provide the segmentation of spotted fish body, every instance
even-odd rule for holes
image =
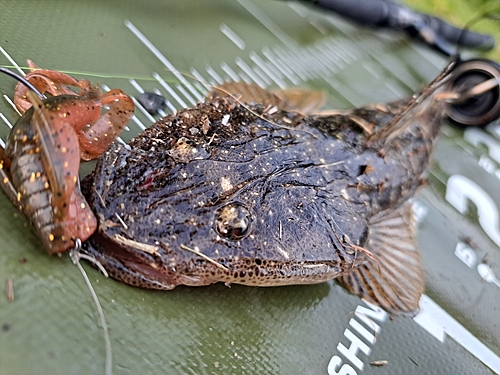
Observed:
[[[351,291],[395,313],[411,313],[415,311],[424,286],[422,267],[414,236],[409,200],[420,186],[444,112],[444,103],[435,99],[443,89],[447,73],[443,75],[410,101],[381,106],[371,106],[327,116],[306,116],[265,104],[244,104],[231,97],[217,96],[198,105],[163,118],[126,145],[113,144],[100,159],[94,173],[83,182],[84,193],[99,221],[99,229],[85,245],[84,251],[101,262],[111,276],[132,285],[148,288],[171,289],[178,285],[204,285],[220,282],[262,286],[315,283],[336,278]]]

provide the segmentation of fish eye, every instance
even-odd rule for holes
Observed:
[[[231,203],[218,210],[215,224],[217,233],[222,237],[228,240],[236,241],[246,236],[250,232],[251,228],[252,218],[249,210],[240,204],[236,203]]]

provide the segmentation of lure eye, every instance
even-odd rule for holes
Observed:
[[[237,203],[231,203],[218,210],[216,220],[215,227],[216,231],[221,237],[232,241],[236,241],[248,235],[251,229],[252,223],[252,217],[248,209]]]

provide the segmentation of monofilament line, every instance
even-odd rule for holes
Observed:
[[[82,257],[80,253],[81,242],[78,238],[75,246],[69,253],[71,258],[73,262],[78,268],[84,279],[90,292],[96,306],[101,324],[104,334],[106,356],[105,371],[105,375],[113,375],[113,370],[112,347],[107,323],[105,317],[103,310],[97,295],[85,271],[81,265],[79,260]]]

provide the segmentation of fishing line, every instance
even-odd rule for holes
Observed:
[[[104,312],[97,295],[85,271],[80,263],[80,259],[90,260],[85,255],[80,253],[81,245],[81,240],[77,238],[75,242],[75,246],[69,253],[71,259],[77,267],[82,275],[93,299],[95,305],[97,309],[101,325],[103,329],[106,350],[105,371],[105,375],[112,375],[113,371],[112,346],[110,338],[108,326],[105,317]],[[99,268],[107,278],[107,272],[103,270],[102,265]],[[92,260],[92,263],[96,264],[96,260]]]
[[[118,75],[99,73],[82,71],[78,71],[64,70],[52,69],[69,75],[75,75],[93,77],[99,78],[114,79],[124,79],[128,80],[132,79],[137,80],[144,81],[157,82],[153,77],[142,76],[126,75]],[[0,67],[0,71],[8,70],[2,68],[7,68],[12,69],[18,67],[11,65],[3,65]],[[180,83],[180,81],[175,79],[166,79],[164,80],[170,83]],[[22,66],[18,68],[29,72],[34,70],[29,67],[24,67]],[[180,73],[188,77],[193,78],[187,74]],[[6,73],[12,76],[16,73]],[[40,70],[46,70],[41,68],[40,68]]]

